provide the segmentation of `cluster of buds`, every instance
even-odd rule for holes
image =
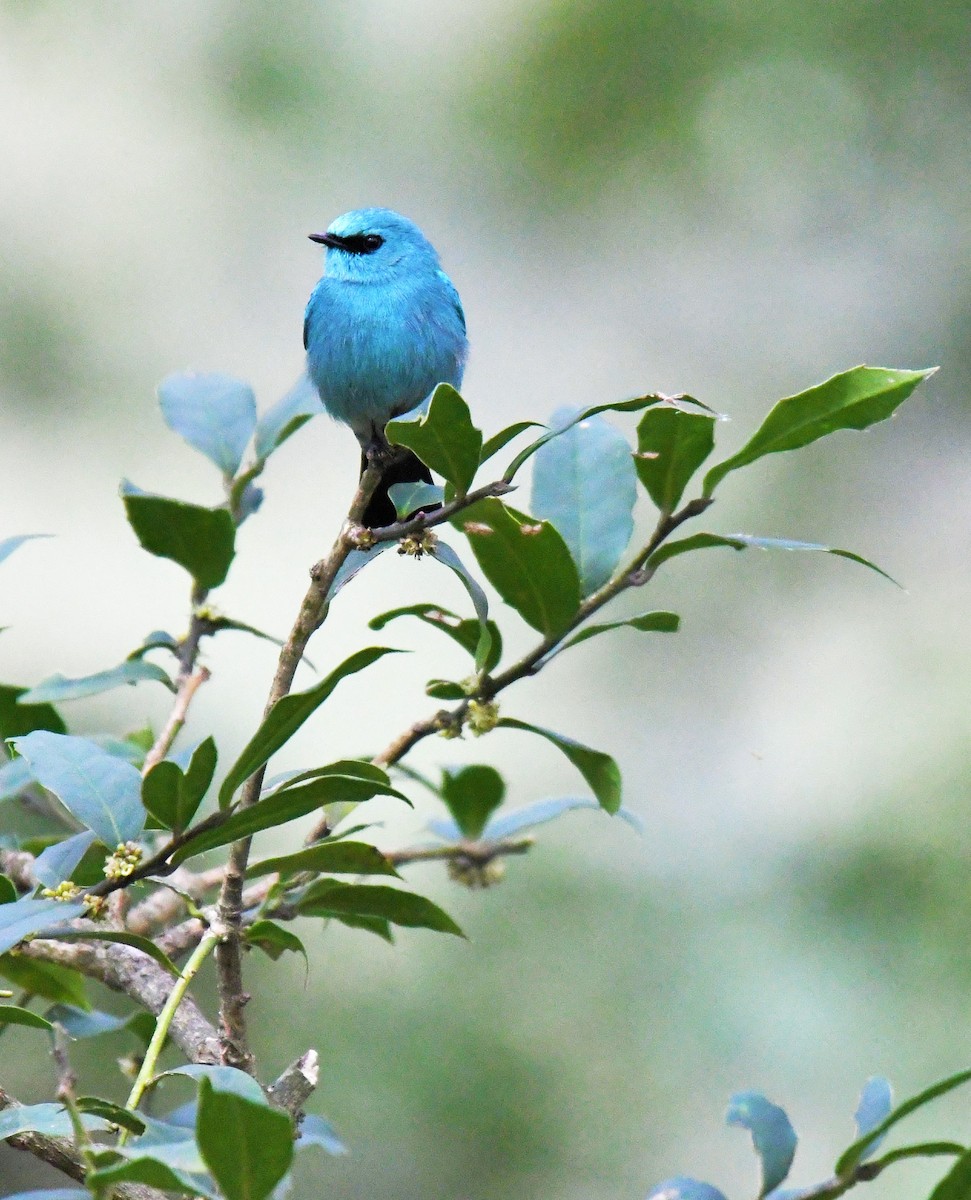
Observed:
[[[107,897],[85,894],[83,898],[84,902],[87,906],[87,916],[92,919],[96,920],[103,916],[106,910],[107,904]]]
[[[44,898],[51,899],[62,902],[71,902],[77,899],[81,894],[81,888],[70,880],[59,883],[55,888],[43,888],[40,895]]]
[[[433,530],[426,531],[405,537],[399,540],[398,554],[407,555],[420,559],[424,554],[433,552],[439,539]]]
[[[136,842],[128,841],[117,845],[115,851],[106,858],[104,868],[105,877],[112,880],[125,878],[131,875],[141,862],[143,855],[143,850]]]
[[[470,730],[474,736],[480,736],[493,730],[499,722],[499,704],[495,701],[489,701],[470,699],[467,708],[466,721]]]
[[[447,872],[450,879],[472,890],[486,888],[497,884],[504,878],[506,871],[505,864],[497,858],[482,862],[463,857],[448,860]]]

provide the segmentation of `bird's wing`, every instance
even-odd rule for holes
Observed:
[[[450,279],[444,272],[439,269],[437,273],[445,291],[452,303],[459,319],[463,332],[466,331],[466,321],[460,298],[457,290]]]

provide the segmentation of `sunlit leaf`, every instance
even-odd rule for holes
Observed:
[[[399,418],[388,423],[384,432],[390,444],[404,446],[411,450],[433,471],[445,478],[462,495],[468,490],[478,467],[482,441],[481,432],[474,427],[467,404],[457,391],[447,383],[440,383],[434,392],[427,410],[416,419]]]
[[[319,1147],[332,1156],[340,1156],[348,1153],[347,1147],[343,1143],[331,1124],[324,1117],[314,1114],[306,1114],[302,1120],[296,1144],[297,1151],[310,1147]]]
[[[90,831],[85,831],[50,846],[37,856],[33,866],[33,873],[38,882],[49,888],[54,888],[63,881],[70,880],[75,869],[96,839],[96,835]]]
[[[143,548],[154,555],[168,559],[183,567],[201,587],[208,589],[217,587],[225,580],[235,555],[235,526],[231,515],[226,508],[208,508],[144,492],[126,481],[122,483],[121,493],[128,520]]]
[[[107,847],[136,838],[144,826],[145,812],[140,799],[141,778],[135,766],[108,753],[87,739],[39,730],[13,740],[15,748],[27,760],[34,775],[43,786],[55,794],[68,811],[96,834]]]
[[[769,413],[759,429],[739,452],[710,469],[705,478],[703,496],[710,497],[718,483],[730,472],[745,466],[768,454],[800,448],[840,429],[862,430],[889,417],[935,369],[914,371],[859,366],[835,376],[808,390],[780,400]]]
[[[447,635],[455,641],[474,657],[481,638],[481,626],[478,620],[463,619],[451,611],[430,603],[419,603],[387,611],[369,621],[369,628],[376,631],[384,628],[390,621],[407,616],[412,616]],[[488,620],[487,625],[491,641],[489,652],[484,664],[484,670],[488,672],[493,670],[501,658],[502,646],[501,633],[494,621]]]
[[[575,409],[559,409],[549,423],[554,430],[569,424],[567,431],[544,444],[534,458],[531,509],[539,519],[548,520],[563,537],[577,566],[583,594],[589,594],[608,580],[630,540],[633,529],[633,509],[637,498],[636,475],[628,440],[602,417],[594,416],[574,423]]]
[[[99,1010],[86,1010],[71,1004],[55,1004],[45,1012],[45,1016],[50,1022],[60,1024],[73,1039],[84,1039],[116,1032],[129,1026],[130,1018],[119,1017]],[[154,1029],[154,1018],[152,1022]]]
[[[712,1185],[686,1177],[678,1176],[667,1180],[655,1186],[648,1195],[646,1200],[726,1200],[725,1194]]]
[[[52,1103],[29,1105],[14,1105],[0,1111],[0,1141],[24,1132],[34,1132],[56,1137],[73,1137],[73,1129],[69,1115],[63,1105]],[[86,1115],[81,1117],[84,1127],[90,1131],[107,1131],[110,1127],[107,1122],[93,1116]]]
[[[27,936],[45,928],[54,927],[83,915],[86,909],[83,903],[61,902],[55,900],[23,898],[13,903],[0,906],[0,955],[14,947]]]
[[[195,1080],[205,1079],[214,1090],[227,1094],[235,1095],[252,1103],[265,1105],[269,1103],[261,1087],[254,1078],[238,1068],[220,1064],[201,1064],[189,1063],[160,1073],[155,1079],[167,1077],[184,1077]]]
[[[0,563],[2,563],[22,545],[30,540],[43,539],[52,536],[47,534],[34,534],[32,535],[17,535],[5,538],[0,540]]]
[[[324,409],[316,390],[307,376],[303,375],[286,395],[259,418],[256,429],[255,452],[258,459],[264,459],[314,416],[324,413]]]
[[[861,1093],[855,1115],[857,1140],[872,1132],[889,1116],[893,1107],[893,1094],[890,1082],[884,1077],[876,1076],[868,1079]],[[865,1153],[861,1155],[861,1161],[872,1156],[883,1141],[882,1136],[873,1140]]]
[[[31,704],[58,703],[84,698],[143,681],[159,681],[174,692],[175,686],[167,672],[153,663],[137,658],[127,660],[113,668],[86,676],[70,679],[59,673],[52,676],[31,688],[22,698],[21,703]]]
[[[430,557],[446,566],[459,578],[469,595],[478,619],[479,630],[473,654],[477,671],[482,671],[492,657],[492,624],[488,619],[488,600],[483,590],[464,565],[455,550],[439,539],[429,553]]]
[[[242,381],[223,374],[176,373],[168,376],[158,387],[158,396],[163,415],[169,427],[206,456],[227,476],[234,476],[238,469],[257,422],[255,395],[250,387]]]
[[[444,503],[444,489],[440,486],[421,481],[395,483],[388,490],[388,494],[394,506],[399,519],[403,520],[419,509],[440,506]]]

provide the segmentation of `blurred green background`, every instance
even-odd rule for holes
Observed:
[[[114,664],[152,628],[181,628],[187,596],[179,570],[138,550],[114,492],[117,478],[206,503],[219,498],[211,469],[163,428],[152,392],[171,369],[225,370],[251,380],[268,405],[300,374],[302,309],[321,262],[305,235],[350,207],[383,203],[413,216],[436,244],[465,301],[473,349],[464,392],[487,433],[517,418],[651,390],[690,391],[733,418],[717,429],[724,450],[738,447],[774,400],[857,362],[944,369],[891,423],[761,463],[727,482],[707,527],[819,540],[867,554],[905,584],[902,593],[839,559],[760,554],[692,556],[675,562],[637,602],[683,614],[679,636],[593,642],[509,694],[503,710],[582,737],[617,755],[646,836],[586,812],[562,820],[495,890],[470,895],[430,868],[409,874],[462,922],[472,944],[405,932],[394,949],[341,929],[313,935],[312,969],[252,961],[253,1021],[264,1078],[311,1044],[323,1055],[322,1085],[310,1107],[334,1120],[353,1154],[301,1166],[295,1200],[640,1198],[664,1175],[690,1172],[738,1196],[754,1194],[755,1166],[745,1136],[720,1124],[729,1092],[758,1087],[786,1106],[803,1138],[792,1182],[820,1179],[849,1137],[857,1091],[869,1073],[890,1074],[903,1095],[968,1062],[968,709],[971,686],[967,398],[971,281],[971,7],[896,0],[664,0],[254,2],[0,3],[0,212],[4,228],[0,327],[0,533],[53,532],[3,568],[0,677],[19,684]],[[268,471],[265,509],[241,534],[241,556],[215,601],[237,618],[283,634],[351,489],[358,454],[348,431],[318,420],[280,452]],[[357,680],[292,748],[293,766],[378,747],[427,708],[423,680],[463,668],[447,644],[400,626],[393,641],[422,651],[384,669],[381,702]],[[215,729],[226,762],[258,719],[273,648],[225,635],[207,656],[215,678],[199,697],[190,733]],[[343,595],[313,660],[327,666],[361,643],[374,611],[418,598],[465,604],[450,578],[388,555]],[[578,780],[552,751],[507,732],[475,744],[425,743],[417,764],[483,759],[505,767],[512,804],[578,790]],[[148,687],[71,708],[76,729],[123,729],[163,717],[165,698]],[[0,1042],[3,1083],[25,1100],[47,1099],[53,1074],[40,1037]],[[124,1094],[113,1060],[129,1047],[120,1037],[78,1045],[85,1087]],[[867,1190],[888,1200],[926,1194],[933,1171],[903,1164]],[[967,1139],[968,1101],[959,1094],[913,1129]],[[0,1152],[4,1191],[48,1177],[28,1159]],[[383,845],[419,839],[428,810],[407,818],[390,808]],[[512,648],[527,644],[506,613]]]

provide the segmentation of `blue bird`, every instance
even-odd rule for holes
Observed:
[[[350,426],[362,448],[362,473],[370,455],[386,464],[381,484],[364,514],[363,523],[370,528],[390,524],[397,519],[387,488],[397,482],[431,481],[430,473],[415,455],[403,449],[390,453],[384,434],[385,423],[422,405],[441,381],[460,387],[468,351],[464,313],[457,290],[440,266],[438,254],[414,223],[389,209],[370,208],[349,212],[336,219],[324,233],[309,235],[311,240],[326,245],[325,273],[312,292],[305,312],[304,337],[309,375],[329,415]]]

